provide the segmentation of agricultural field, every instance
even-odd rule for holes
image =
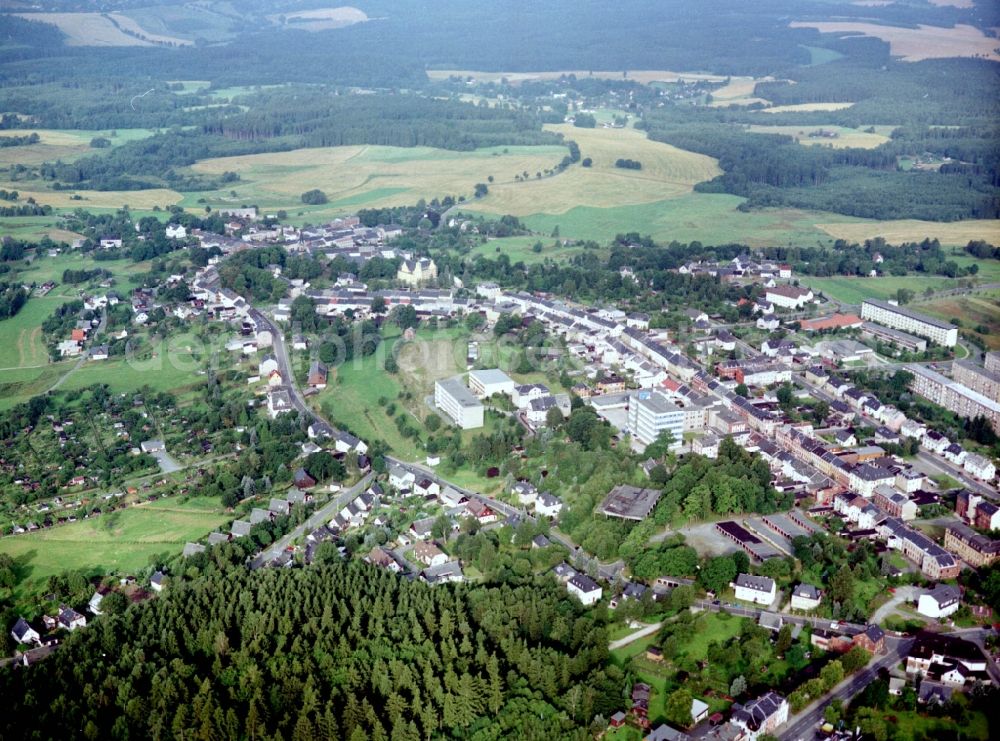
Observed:
[[[36,132],[42,140],[36,144],[0,148],[0,167],[7,167],[14,164],[35,165],[60,159],[65,162],[73,161],[81,156],[99,151],[90,146],[91,140],[97,137],[106,137],[113,147],[150,136],[155,132],[150,129],[123,129],[112,131],[82,130],[24,129],[7,129],[0,132],[0,137],[26,136]],[[10,189],[20,190],[17,184],[13,183],[3,187]]]
[[[938,239],[942,244],[962,246],[973,240],[984,240],[994,244],[1000,243],[1000,221],[987,219],[950,222],[933,222],[910,219],[881,221],[846,218],[841,222],[816,223],[817,227],[833,237],[860,243],[867,239],[881,237],[890,243],[896,244],[909,241],[920,241],[925,238]]]
[[[72,190],[45,190],[41,183],[9,182],[0,182],[0,188],[18,191],[22,202],[31,197],[40,205],[49,205],[55,208],[70,209],[83,208],[92,212],[99,212],[99,209],[117,209],[127,206],[131,209],[138,211],[150,210],[158,206],[162,209],[178,203],[182,200],[181,194],[166,188],[124,191]]]
[[[579,144],[582,158],[592,158],[594,166],[587,168],[577,165],[554,177],[530,179],[525,182],[507,182],[492,186],[486,197],[470,205],[470,209],[500,214],[528,215],[533,213],[564,214],[572,209],[584,207],[608,209],[624,206],[656,202],[689,194],[696,183],[713,178],[722,172],[714,159],[649,140],[643,132],[632,129],[576,128],[570,125],[547,125],[546,129],[560,133]],[[642,162],[642,170],[627,170],[615,167],[615,161],[621,157]]]
[[[176,498],[168,498],[88,519],[21,535],[0,538],[0,552],[12,556],[26,577],[17,588],[29,593],[41,588],[49,576],[63,573],[68,563],[85,572],[105,573],[137,571],[149,565],[151,559],[163,554],[172,555],[180,551],[186,542],[199,540],[232,518],[231,514],[226,514],[217,499],[196,498],[186,501]]]
[[[860,148],[871,149],[887,142],[894,126],[881,126],[852,128],[833,125],[810,126],[792,125],[751,125],[748,130],[755,133],[787,135],[793,137],[797,143],[808,146],[825,146],[835,148]],[[873,127],[873,132],[866,131]]]
[[[96,46],[109,47],[132,46],[155,46],[153,42],[166,43],[174,45],[188,45],[192,42],[180,38],[163,36],[147,32],[132,19],[120,13],[111,13],[114,22],[103,14],[94,12],[70,13],[21,13],[15,14],[27,20],[45,23],[55,26],[67,36],[66,44],[70,46]],[[139,38],[123,31],[122,29],[139,34],[144,38]]]
[[[771,81],[775,78],[770,77],[759,79],[748,77],[733,77],[726,85],[712,92],[712,101],[709,106],[716,107],[726,107],[732,105],[750,105],[756,103],[769,105],[770,101],[753,95],[758,82]]]
[[[194,194],[188,198],[205,198],[207,203],[220,206],[252,202],[268,209],[287,209],[292,216],[300,215],[307,220],[341,215],[359,208],[411,204],[422,198],[429,199],[449,194],[471,196],[476,183],[486,183],[491,175],[498,187],[524,172],[534,173],[557,166],[568,151],[562,146],[520,146],[485,148],[469,152],[451,151],[427,147],[345,146],[211,159],[199,162],[191,168],[200,173],[214,175],[233,170],[241,175],[241,182],[235,185],[236,197],[226,191]],[[303,206],[300,195],[313,187],[325,192],[330,202],[320,206]],[[191,208],[197,204],[185,202]]]
[[[280,15],[271,15],[267,18],[276,24],[283,24],[290,28],[312,31],[318,31],[341,28],[368,21],[368,17],[362,10],[349,6],[344,7],[324,8],[291,12]]]
[[[950,28],[918,24],[916,28],[849,21],[801,22],[795,21],[788,25],[793,28],[815,28],[822,33],[861,34],[878,38],[890,43],[891,55],[900,57],[905,61],[917,61],[934,58],[963,57],[974,57],[1000,60],[995,38],[988,37],[979,29],[968,25],[958,24]]]
[[[760,109],[766,113],[785,113],[808,112],[824,112],[835,111],[849,108],[855,104],[852,102],[817,102],[815,103],[805,103],[773,106],[768,108]]]

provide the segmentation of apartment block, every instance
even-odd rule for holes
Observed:
[[[988,398],[982,394],[921,365],[914,364],[906,367],[915,376],[911,386],[912,391],[962,417],[971,418],[984,415],[995,431],[1000,432],[1000,403]]]
[[[967,361],[955,361],[952,366],[952,376],[955,381],[996,402],[1000,402],[1000,371],[992,371]]]
[[[957,524],[948,527],[945,532],[944,546],[949,550],[971,566],[978,567],[990,565],[1000,557],[1000,540],[994,540],[980,534],[965,525]]]
[[[912,311],[888,302],[874,299],[865,299],[862,304],[862,319],[870,321],[905,332],[925,337],[940,345],[951,347],[957,345],[958,333],[957,327],[927,315]]]
[[[628,420],[629,430],[639,442],[647,445],[655,441],[659,434],[665,431],[672,433],[674,440],[673,449],[679,449],[683,441],[685,414],[684,410],[674,404],[659,392],[640,392],[629,399],[628,410]]]
[[[470,429],[482,427],[484,423],[484,409],[483,405],[462,382],[461,378],[456,377],[435,382],[435,405],[454,421],[454,423],[463,429]]]

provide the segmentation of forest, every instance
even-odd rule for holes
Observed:
[[[253,571],[203,558],[204,573],[191,579],[173,579],[168,592],[156,599],[98,619],[85,630],[71,635],[54,655],[31,671],[0,670],[0,688],[7,710],[0,721],[0,736],[7,738],[52,738],[78,728],[85,739],[141,736],[219,738],[359,739],[485,738],[588,738],[587,727],[594,714],[610,715],[619,707],[624,678],[619,669],[606,668],[607,632],[549,580],[521,587],[430,587],[367,565],[330,563],[303,570]]]

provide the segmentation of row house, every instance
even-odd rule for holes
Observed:
[[[1000,559],[1000,541],[981,535],[965,525],[957,524],[948,526],[945,531],[944,546],[949,550],[971,566],[977,568],[990,565]]]

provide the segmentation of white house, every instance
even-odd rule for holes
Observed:
[[[187,235],[186,229],[183,225],[177,224],[169,224],[166,226],[165,233],[167,238],[176,239],[184,239]]]
[[[543,492],[537,495],[535,503],[535,513],[541,516],[552,518],[556,517],[561,511],[563,504],[559,498],[547,492]]]
[[[515,386],[512,396],[512,400],[519,410],[527,407],[532,400],[544,397],[549,395],[549,390],[544,384],[525,384]]]
[[[779,285],[772,288],[768,288],[765,294],[765,299],[777,306],[784,308],[797,309],[814,300],[813,292],[810,289],[787,285]]]
[[[258,375],[263,378],[267,377],[274,371],[280,370],[275,356],[271,354],[267,354],[261,361],[258,367]]]
[[[820,605],[821,599],[821,592],[815,586],[804,583],[799,583],[792,592],[791,603],[792,609],[811,610],[816,608]]]
[[[447,554],[446,554],[432,542],[419,541],[415,544],[412,550],[413,559],[426,566],[431,567],[443,565],[450,560]]]
[[[735,595],[738,600],[748,601],[764,605],[770,605],[776,597],[776,585],[773,579],[766,577],[749,575],[740,573],[732,585],[735,589]]]
[[[981,455],[974,453],[968,453],[965,458],[963,465],[964,470],[972,476],[983,481],[989,481],[996,477],[996,468],[993,462]]]
[[[536,487],[529,482],[519,481],[514,484],[511,491],[517,498],[518,503],[525,506],[534,504],[538,495]]]
[[[500,369],[470,370],[468,381],[469,388],[477,398],[487,398],[496,394],[502,394],[513,396],[517,383]]]
[[[789,705],[786,699],[777,693],[772,691],[744,705],[736,702],[732,707],[730,722],[744,729],[743,741],[755,741],[761,735],[774,735],[774,731],[788,720]]]
[[[692,698],[691,716],[695,724],[699,723],[708,718],[709,705],[703,701],[696,698]]]
[[[31,627],[29,623],[22,618],[18,618],[12,629],[11,634],[16,644],[40,643],[40,634]]]
[[[71,631],[87,626],[86,617],[76,611],[70,607],[63,605],[60,609],[58,616],[58,627]]]
[[[400,466],[392,463],[389,467],[389,484],[400,491],[412,489],[415,482],[415,476],[413,472]]]
[[[960,592],[954,587],[939,583],[934,589],[919,596],[917,608],[919,613],[935,619],[939,619],[949,616],[959,609],[961,602]]]
[[[577,574],[567,582],[567,587],[568,591],[579,599],[582,604],[587,605],[593,605],[601,599],[602,595],[602,589],[595,581],[585,574]]]

